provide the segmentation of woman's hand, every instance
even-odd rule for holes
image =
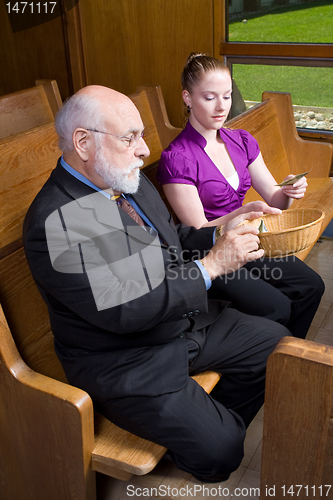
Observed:
[[[281,189],[286,196],[290,198],[297,199],[304,197],[306,190],[308,184],[307,183],[306,177],[303,177],[297,181],[292,185],[290,185],[282,186]],[[283,180],[287,180],[293,177],[295,176],[291,174],[290,174]]]
[[[234,217],[228,221],[225,225],[221,226],[219,233],[221,235],[237,227],[246,220],[250,220],[257,219],[263,216],[264,213],[276,214],[280,214],[281,210],[273,207],[269,207],[266,203],[260,201],[256,202],[251,202],[247,204],[242,207],[246,207],[246,212],[236,214],[236,211],[230,213],[235,215]],[[257,210],[255,209],[262,206],[262,210]]]
[[[241,207],[243,208],[241,209],[242,213],[259,212],[270,214],[280,214],[281,210],[278,208],[272,207],[263,201],[255,201],[247,203]]]
[[[300,179],[293,185],[289,185],[281,187],[278,186],[276,181],[264,163],[261,153],[257,158],[248,168],[251,176],[252,186],[269,205],[277,207],[284,210],[290,208],[294,198],[303,198],[307,185],[306,178],[304,177]],[[290,174],[284,179],[286,180],[295,176]]]

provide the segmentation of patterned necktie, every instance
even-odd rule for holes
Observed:
[[[142,227],[145,228],[145,226],[144,222],[140,216],[128,201],[121,196],[116,200],[117,205],[121,207],[134,221]]]
[[[116,202],[118,206],[122,208],[132,219],[144,229],[153,235],[158,235],[159,238],[162,244],[166,245],[166,244],[160,235],[151,227],[145,224],[143,220],[133,207],[126,199],[121,196],[120,196],[116,198]]]

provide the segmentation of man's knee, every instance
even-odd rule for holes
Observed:
[[[272,338],[272,342],[275,346],[279,341],[280,339],[286,336],[292,336],[292,335],[288,329],[282,324],[277,323],[275,322],[271,322],[270,327],[270,333]]]
[[[267,318],[257,317],[248,317],[248,322],[244,324],[248,329],[248,331],[256,332],[257,337],[253,337],[256,339],[258,350],[258,352],[269,353],[275,346],[279,342],[281,338],[292,335],[286,326],[279,322]]]
[[[178,467],[189,472],[197,479],[203,482],[220,482],[227,479],[229,475],[239,467],[244,455],[244,441],[246,432],[245,427],[240,420],[239,416],[229,411],[230,416],[233,421],[233,425],[229,425],[225,422],[219,433],[208,436],[204,439],[199,440],[194,447],[192,447],[189,457],[175,456],[173,458]]]
[[[217,445],[211,448],[210,452],[203,457],[200,477],[206,478],[206,481],[217,481],[219,477],[231,474],[233,472],[239,467],[244,455],[244,442],[245,436],[241,433],[231,433],[230,436],[224,438],[223,443],[217,440]]]

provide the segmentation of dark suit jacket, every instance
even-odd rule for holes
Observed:
[[[95,401],[104,401],[118,397],[136,395],[156,395],[178,390],[186,384],[188,376],[188,359],[187,342],[184,334],[204,327],[216,320],[225,306],[224,302],[208,300],[204,280],[192,258],[199,258],[212,246],[213,228],[196,229],[182,225],[176,227],[159,194],[147,178],[142,174],[139,190],[133,197],[139,206],[155,226],[163,242],[158,245],[164,268],[162,278],[140,294],[132,291],[133,283],[117,273],[117,263],[126,257],[131,264],[131,256],[152,244],[155,237],[144,232],[121,208],[116,216],[110,217],[112,202],[72,176],[59,163],[31,205],[24,222],[24,244],[31,272],[48,307],[57,353],[63,365],[69,382],[87,391]],[[93,280],[102,286],[95,299]],[[109,306],[115,292],[122,298]],[[75,208],[69,221],[68,214],[71,207]],[[94,204],[97,196],[99,207]],[[145,274],[144,287],[148,283]]]

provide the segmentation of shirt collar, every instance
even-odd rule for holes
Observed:
[[[206,139],[191,125],[189,121],[188,120],[186,126],[184,130],[184,134],[188,140],[192,141],[199,145],[202,149],[204,149],[207,143]]]
[[[206,139],[193,127],[189,121],[187,121],[186,128],[185,126],[184,133],[187,139],[194,142],[200,146],[203,150],[206,147],[207,143]],[[221,127],[219,130],[220,135],[223,141],[222,133],[223,135],[224,129]]]
[[[60,162],[60,163],[65,170],[77,179],[90,187],[96,191],[100,192],[103,195],[109,199],[111,198],[111,194],[101,189],[95,185],[88,179],[82,174],[69,165],[64,159],[61,155]]]

